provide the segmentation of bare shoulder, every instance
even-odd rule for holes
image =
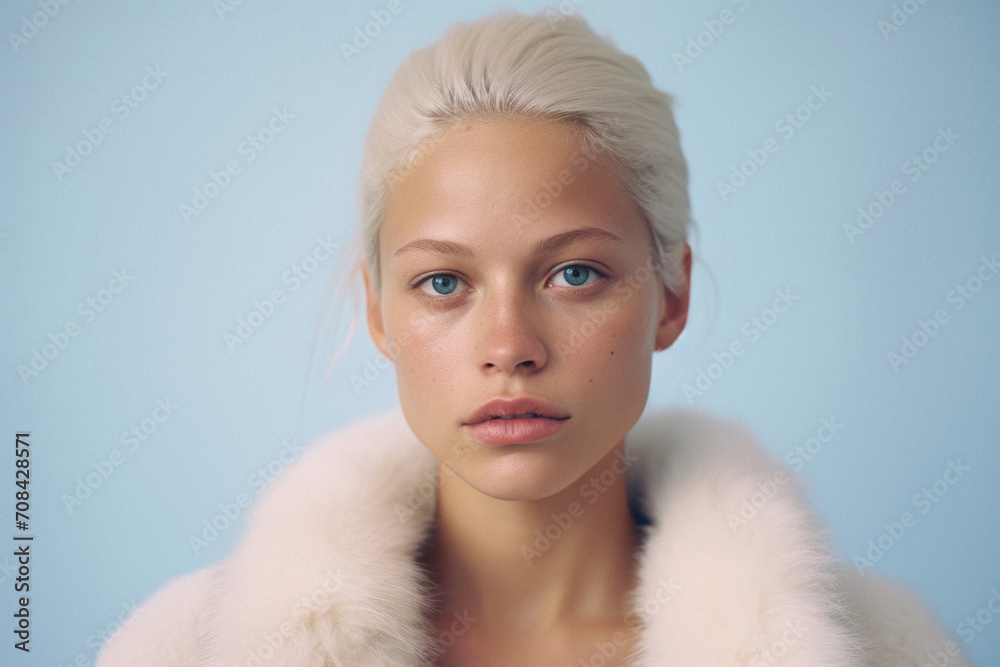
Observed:
[[[146,665],[150,667],[195,665],[196,659],[198,629],[200,616],[204,608],[215,567],[208,567],[171,580],[140,605],[123,624],[119,632],[111,637],[98,654],[95,667],[131,667],[137,665]]]
[[[971,663],[952,634],[943,628],[928,605],[915,590],[903,584],[869,573],[863,573],[852,567],[841,565],[838,572],[845,607],[866,645],[874,665],[918,665],[931,664],[950,667],[971,667]]]

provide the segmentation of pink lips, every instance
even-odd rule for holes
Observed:
[[[490,445],[505,445],[532,442],[557,434],[564,426],[567,419],[558,419],[543,417],[519,417],[507,419],[489,419],[478,423],[466,425],[472,432],[477,440]]]
[[[502,445],[531,442],[546,438],[559,432],[570,415],[564,411],[541,399],[530,396],[512,397],[498,396],[482,404],[463,424],[470,429],[477,440],[487,444]]]

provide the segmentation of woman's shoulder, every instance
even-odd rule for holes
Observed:
[[[666,405],[648,408],[627,435],[628,445],[648,456],[652,448],[673,459],[686,459],[693,456],[706,460],[723,457],[728,459],[735,455],[743,462],[766,458],[770,462],[771,456],[748,424],[738,419],[720,415],[703,409],[683,406]]]
[[[931,608],[917,591],[907,585],[889,578],[860,571],[852,566],[840,564],[837,572],[844,609],[849,615],[849,621],[863,641],[874,665],[936,665],[952,667],[967,667],[971,665],[955,638],[939,622]]]
[[[197,657],[199,628],[217,566],[213,565],[172,579],[132,612],[116,633],[109,638],[97,655],[95,667],[134,667],[138,665],[170,666],[195,664]]]
[[[301,601],[318,591],[336,590],[331,599],[345,594],[348,586],[331,586],[330,582],[362,580],[377,564],[399,576],[386,560],[424,527],[433,505],[424,494],[413,497],[411,490],[434,478],[433,458],[411,432],[400,410],[396,409],[357,419],[316,439],[259,493],[246,513],[246,527],[232,551],[223,559],[204,568],[168,581],[140,606],[99,653],[98,667],[125,665],[195,665],[198,651],[207,651],[220,625],[229,629],[240,626],[246,635],[259,634],[257,627],[279,626],[291,610],[315,611]],[[372,534],[372,524],[397,528]],[[250,597],[263,603],[257,609],[246,608]],[[387,576],[383,587],[392,587],[398,582]],[[331,574],[329,563],[337,564]]]
[[[834,622],[828,634],[843,636],[846,657],[855,652],[861,664],[968,666],[954,638],[939,624],[930,606],[911,587],[857,569],[836,560],[828,543],[828,532],[812,506],[799,474],[778,457],[742,422],[693,408],[661,407],[646,412],[626,438],[632,466],[630,489],[655,527],[650,529],[649,553],[671,555],[661,573],[697,583],[696,590],[758,591],[759,597],[745,594],[717,607],[715,614],[740,619],[742,607],[756,599],[771,601],[776,619],[791,611],[790,622],[822,609],[821,616],[810,620],[809,627],[822,627],[824,616]],[[677,614],[679,624],[712,602],[700,593],[690,614]],[[710,549],[686,548],[706,541],[714,546]],[[716,602],[729,597],[712,593]],[[747,617],[741,621],[752,625],[754,619]]]
[[[803,501],[801,483],[797,476],[765,446],[748,425],[737,419],[722,416],[697,408],[672,406],[658,406],[646,410],[626,436],[626,450],[629,454],[631,489],[644,494],[658,494],[680,488],[694,490],[713,484],[732,497],[745,495],[742,490],[755,484],[773,485],[775,480],[799,502]]]

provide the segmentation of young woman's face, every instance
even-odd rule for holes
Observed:
[[[625,199],[609,170],[581,151],[570,127],[526,119],[464,123],[437,140],[392,191],[380,231],[381,290],[376,294],[365,266],[369,328],[377,346],[394,362],[402,410],[413,432],[441,461],[473,487],[490,496],[510,500],[540,499],[565,489],[608,455],[640,417],[647,401],[653,352],[671,345],[684,327],[688,301],[667,291],[654,270],[651,234],[641,213]],[[467,423],[482,403],[497,396],[541,398],[566,416],[557,432],[530,442],[498,445],[484,443]]]

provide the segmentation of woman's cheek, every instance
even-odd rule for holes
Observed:
[[[390,345],[394,339],[398,344],[395,350],[390,349],[390,355],[394,361],[400,362],[412,359],[418,351],[426,349],[427,340],[433,340],[432,333],[435,327],[435,318],[419,309],[402,297],[399,297],[387,303],[384,312],[391,315],[387,322],[387,332],[394,336],[390,340]]]
[[[464,349],[456,346],[458,342],[456,338],[460,331],[449,318],[419,313],[408,318],[405,323],[405,327],[414,342],[411,352],[415,358],[411,360],[424,364],[432,363],[437,365],[446,360],[450,360],[449,365],[455,365],[456,357]]]
[[[639,365],[643,363],[651,364],[652,346],[645,328],[640,325],[648,316],[638,308],[620,307],[608,315],[608,319],[601,330],[601,338],[599,348],[600,359],[593,359],[595,365],[599,364],[606,368],[610,377],[624,375],[630,378],[628,383],[636,383],[641,379],[635,374],[640,371]]]
[[[460,366],[459,358],[465,348],[458,338],[461,334],[454,326],[448,326],[444,318],[435,318],[419,314],[399,319],[399,330],[407,342],[399,348],[399,355],[394,361],[401,389],[411,392],[410,399],[417,402],[432,400],[447,403],[450,391],[454,389],[453,375]]]

